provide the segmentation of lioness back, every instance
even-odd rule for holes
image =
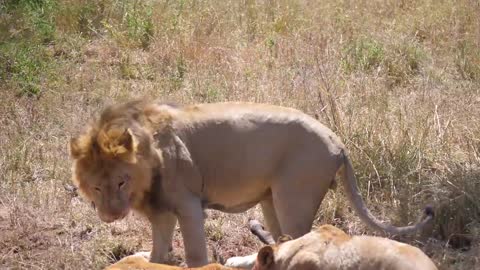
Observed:
[[[437,269],[429,257],[422,251],[416,247],[393,240],[386,238],[370,236],[364,236],[353,236],[350,245],[354,246],[356,250],[358,250],[365,265],[371,264],[372,267],[367,269],[387,269],[398,270],[419,269],[432,270]]]
[[[185,268],[181,267],[162,264],[152,263],[142,256],[135,255],[131,255],[126,257],[115,263],[103,269],[106,270],[181,270],[185,269],[200,270],[235,270],[235,268],[231,268],[215,263],[208,264],[202,267],[194,268]]]

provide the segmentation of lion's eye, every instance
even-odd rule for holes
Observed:
[[[101,189],[98,187],[94,187],[94,188],[97,192],[101,192]]]
[[[125,185],[126,181],[121,181],[118,185],[119,188],[121,188]]]
[[[118,187],[119,189],[124,187],[129,180],[130,180],[130,176],[127,174],[126,174],[122,176],[121,175],[120,180],[121,180],[118,185]]]

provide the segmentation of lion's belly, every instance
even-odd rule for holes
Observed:
[[[228,213],[239,213],[244,212],[249,209],[256,205],[261,200],[252,200],[254,201],[246,202],[241,202],[237,204],[232,204],[232,202],[217,203],[206,201],[202,202],[204,208],[217,210]]]
[[[214,179],[206,180],[205,187],[202,193],[203,195],[203,204],[205,208],[209,208],[231,213],[236,213],[243,212],[254,206],[259,202],[271,194],[270,189],[271,180],[265,179],[259,179],[252,178],[248,179],[234,179],[224,180],[216,179],[216,181],[211,181]]]
[[[285,161],[285,141],[289,140],[287,136],[275,136],[275,134],[257,129],[237,131],[227,127],[223,127],[223,136],[217,139],[212,140],[214,132],[201,132],[197,133],[193,143],[189,147],[195,164],[199,170],[202,177],[202,198],[205,202],[205,207],[212,208],[228,212],[241,212],[253,206],[264,198],[270,191],[270,186],[274,180],[281,162]]]

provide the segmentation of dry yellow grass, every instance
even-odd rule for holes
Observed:
[[[0,1],[0,269],[96,269],[137,250],[149,250],[151,242],[148,224],[134,215],[111,225],[102,223],[86,203],[70,190],[70,164],[66,142],[89,118],[106,104],[140,96],[148,96],[183,103],[235,100],[264,102],[296,107],[318,118],[341,136],[350,150],[360,185],[369,206],[376,215],[397,224],[412,220],[426,203],[434,204],[437,212],[434,227],[423,235],[401,239],[424,249],[442,269],[475,269],[480,267],[480,202],[480,16],[480,3],[474,0],[333,1],[286,0],[278,1],[214,1],[38,0]],[[212,211],[206,224],[212,260],[251,253],[260,245],[248,231],[246,224],[248,217],[261,217],[257,208],[241,215],[227,215]],[[352,211],[340,190],[330,193],[320,208],[318,223],[333,223],[351,233],[370,233]],[[183,261],[181,236],[176,232],[172,261]]]

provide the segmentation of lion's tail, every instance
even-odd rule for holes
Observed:
[[[383,223],[373,216],[366,206],[359,191],[351,162],[346,153],[344,151],[344,163],[341,170],[342,181],[348,197],[359,216],[370,227],[376,230],[393,234],[405,234],[412,233],[422,228],[433,219],[434,215],[433,207],[426,206],[424,215],[426,216],[424,219],[416,224],[410,226],[398,227]]]

